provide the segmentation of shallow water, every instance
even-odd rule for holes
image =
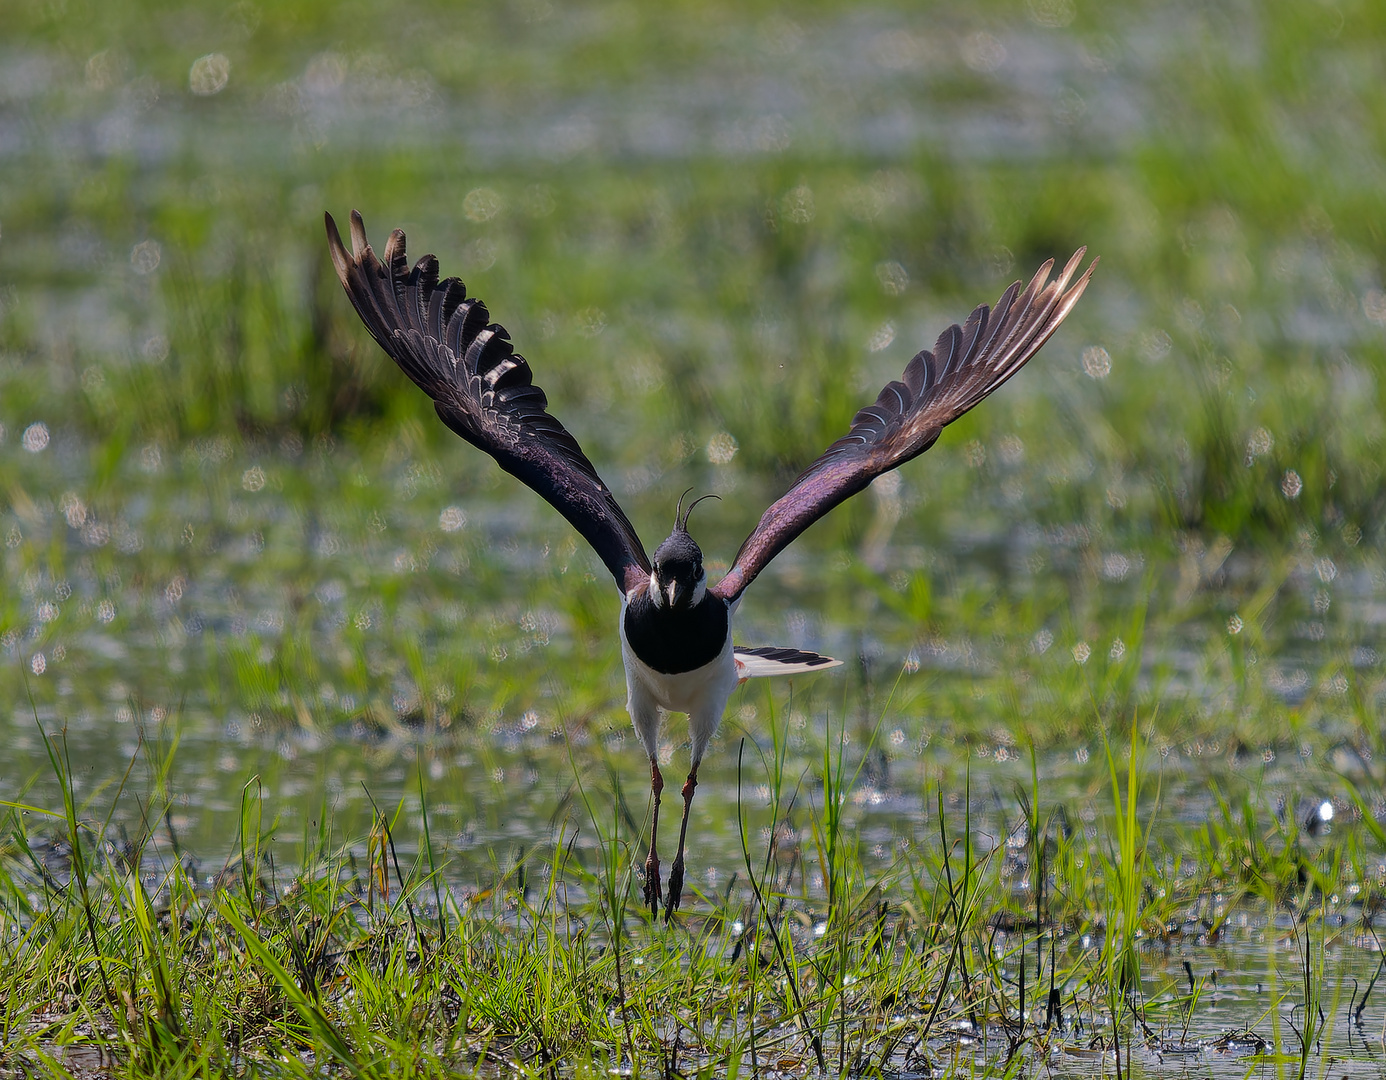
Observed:
[[[467,846],[531,842],[548,833],[559,799],[591,768],[611,768],[639,796],[642,756],[627,725],[619,658],[606,629],[618,606],[598,563],[525,491],[502,503],[454,495],[428,456],[394,465],[254,448],[220,462],[200,446],[138,457],[114,518],[85,507],[83,448],[60,438],[40,455],[8,452],[29,498],[21,542],[8,550],[20,624],[3,636],[14,688],[32,696],[12,698],[2,783],[47,806],[57,793],[37,726],[65,735],[80,794],[90,799],[134,764],[136,780],[176,742],[169,779],[185,812],[174,822],[190,849],[213,856],[234,828],[246,779],[258,775],[285,830],[299,831],[326,794],[346,823],[372,796],[391,805],[424,781],[437,814],[454,821]],[[1100,730],[1063,710],[1126,680],[1167,709],[1222,711],[1228,698],[1296,705],[1317,699],[1324,718],[1315,738],[1294,746],[1248,729],[1158,732],[1150,755],[1164,783],[1163,814],[1182,824],[1202,818],[1211,779],[1309,799],[1335,796],[1331,770],[1370,775],[1354,738],[1350,685],[1378,668],[1382,575],[1363,565],[1323,581],[1322,563],[1300,558],[1280,594],[1286,613],[1260,637],[1264,658],[1244,660],[1243,687],[1216,678],[1239,634],[1200,643],[1185,623],[1143,628],[1145,645],[1096,642],[1106,653],[1078,663],[1083,647],[1048,627],[1004,626],[982,613],[950,641],[890,605],[890,584],[834,620],[812,603],[858,592],[864,567],[846,551],[829,555],[806,583],[803,554],[793,552],[742,605],[741,641],[788,643],[854,659],[845,669],[796,684],[752,682],[737,692],[702,776],[699,804],[715,821],[734,791],[736,741],[768,745],[772,715],[791,745],[791,777],[820,770],[823,744],[845,726],[849,758],[870,741],[860,793],[867,813],[888,820],[917,816],[926,782],[946,782],[955,797],[967,764],[995,807],[1012,807],[1012,785],[1029,782],[1029,740],[1037,743],[1045,802],[1090,803],[1106,782]],[[929,557],[947,561],[963,608],[977,580],[1041,593],[1084,587],[1092,552],[1047,545],[1047,566],[1030,572],[1025,560],[1038,545],[1022,534],[1005,538],[948,537]],[[1097,576],[1115,618],[1147,580],[1168,589],[1187,568],[1143,554],[1140,582]],[[1212,609],[1236,603],[1238,580],[1267,572],[1265,559],[1223,567],[1228,587],[1200,601]],[[670,719],[662,764],[680,776],[682,719]],[[891,546],[872,554],[886,566],[908,562],[912,551]]]

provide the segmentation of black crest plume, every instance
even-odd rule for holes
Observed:
[[[682,508],[682,500],[693,489],[689,488],[681,496],[676,510],[675,529],[682,532],[686,532],[688,519],[693,509],[702,501],[711,498],[720,500],[720,495],[713,493],[706,494],[694,500],[684,512]]]

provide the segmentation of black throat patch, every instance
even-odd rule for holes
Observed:
[[[726,602],[710,593],[695,607],[684,609],[657,608],[643,589],[628,605],[624,617],[625,636],[636,656],[652,669],[663,674],[679,674],[707,665],[721,653],[729,635],[729,612]]]

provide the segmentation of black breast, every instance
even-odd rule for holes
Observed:
[[[625,636],[636,656],[653,670],[665,674],[676,674],[702,667],[717,657],[725,646],[729,631],[729,612],[725,601],[708,592],[700,604],[690,609],[676,610],[656,608],[643,591],[626,609],[624,620]]]

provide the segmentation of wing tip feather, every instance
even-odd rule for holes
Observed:
[[[353,209],[350,214],[350,233],[352,241],[352,255],[357,262],[361,261],[370,248],[366,235],[362,216],[358,210]]]
[[[1051,327],[1055,329],[1062,322],[1084,293],[1100,260],[1100,256],[1095,256],[1084,272],[1059,298],[1050,318]],[[1056,284],[1061,290],[1066,286],[1072,273],[1080,263],[1087,249],[1084,245],[1072,257]]]
[[[348,276],[350,264],[350,259],[344,245],[336,223],[330,212],[325,211],[324,216],[330,255],[338,277],[344,288],[348,288]]]
[[[396,228],[391,233],[387,240],[384,255],[384,263],[391,268],[393,275],[397,259],[402,265],[405,261],[406,241],[405,233],[402,229]]]
[[[1051,257],[1043,263],[1033,276],[1026,292],[1035,293],[1043,289],[1047,282],[1055,264],[1055,259]]]

